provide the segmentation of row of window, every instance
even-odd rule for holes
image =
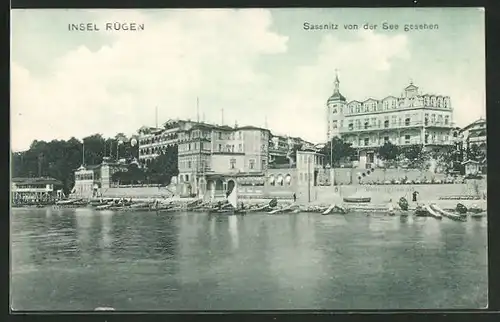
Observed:
[[[292,175],[288,174],[284,176],[280,174],[278,175],[270,175],[269,178],[269,184],[272,186],[277,186],[290,185],[291,183],[291,176]]]
[[[353,120],[349,120],[345,123],[347,126],[348,130],[360,129],[381,128],[386,128],[400,126],[415,126],[422,125],[422,122],[420,120],[416,120],[412,121],[411,117],[407,117],[403,120],[401,117],[393,116],[389,119],[388,115],[383,120],[376,118],[365,118],[363,124],[361,119]],[[428,114],[426,114],[424,120],[423,124],[426,126],[431,125],[450,125],[450,119],[448,115],[444,116],[432,114],[429,122]],[[332,129],[343,128],[344,126],[344,120],[336,121],[338,120],[332,120],[331,125]]]
[[[178,146],[179,152],[195,151],[199,151],[200,150],[200,146],[203,150],[211,150],[211,143],[209,142],[193,142],[195,143],[181,144]]]
[[[166,142],[176,140],[178,139],[178,134],[174,132],[170,133],[167,133],[152,137],[139,140],[139,144],[141,145],[145,145],[157,143]]]
[[[362,103],[352,102],[347,105],[344,110],[344,114],[364,113],[386,111],[393,109],[402,108],[410,108],[419,106],[443,108],[450,108],[450,102],[448,98],[438,97],[433,97],[425,96],[423,97],[414,97],[406,99],[402,98],[395,100],[389,100],[382,102],[373,102],[373,101]],[[339,105],[334,105],[332,109],[332,113],[335,114],[339,111]]]
[[[75,180],[79,180],[77,181],[84,180],[94,180],[94,178],[93,174],[89,173],[90,174],[75,174]],[[97,177],[96,179],[98,179]]]
[[[399,143],[410,144],[411,142],[411,135],[405,135],[404,137],[398,138],[394,138],[391,140],[389,136],[386,136],[382,139],[374,138],[376,139],[370,138],[365,138],[359,139],[356,143],[356,139],[351,139],[347,138],[345,141],[354,145],[363,146],[368,146],[371,144],[384,144],[388,142],[391,142],[395,144],[401,144]],[[424,143],[446,143],[450,140],[448,135],[431,134],[432,135],[426,134],[424,137]],[[419,135],[414,139],[420,140]]]
[[[46,185],[44,184],[18,184],[15,186],[19,189],[45,189],[46,187]]]

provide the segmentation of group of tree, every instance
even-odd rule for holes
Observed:
[[[176,144],[172,146],[168,146],[165,151],[161,152],[159,156],[154,159],[146,166],[141,166],[140,164],[133,162],[128,165],[127,171],[123,171],[115,172],[112,176],[112,181],[122,185],[145,184],[151,184],[168,185],[173,177],[177,176],[179,172],[177,159],[178,157],[178,148]]]
[[[334,137],[331,141],[326,144],[325,145],[320,152],[325,155],[326,163],[334,167],[338,167],[341,163],[353,161],[357,158],[357,151],[353,148],[351,143],[348,143],[337,137]]]
[[[129,161],[138,157],[138,145],[132,146],[130,139],[123,134],[119,134],[113,138],[105,138],[100,133],[83,138],[83,142],[73,137],[68,140],[53,140],[49,142],[34,140],[29,149],[22,152],[12,152],[11,166],[12,172],[12,177],[51,177],[63,182],[65,193],[68,193],[74,185],[74,171],[83,164],[88,165],[100,164],[105,156],[113,160],[125,158]]]

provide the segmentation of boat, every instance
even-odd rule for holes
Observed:
[[[349,203],[367,203],[371,202],[371,197],[344,197],[343,200],[344,202]]]
[[[415,212],[414,211],[415,216],[420,217],[425,217],[429,216],[429,213],[426,208],[423,207],[419,205],[419,206],[416,207]]]
[[[105,210],[110,208],[112,206],[108,204],[104,204],[104,205],[95,206],[97,207],[94,209],[99,210]]]
[[[437,219],[442,219],[442,215],[436,211],[432,209],[430,205],[425,205],[424,207],[431,216]]]
[[[479,213],[471,213],[470,216],[472,218],[479,219],[485,217],[487,215],[486,212],[483,212]]]
[[[431,204],[429,207],[436,212],[447,218],[458,221],[466,221],[467,218],[465,214],[464,215],[460,215],[449,212],[442,209],[438,206],[434,204]]]
[[[347,213],[347,209],[346,209],[343,207],[336,204],[332,204],[331,206],[324,211],[323,210],[322,215],[326,215],[334,213],[338,213],[343,214]]]
[[[282,208],[276,209],[269,212],[267,213],[270,214],[275,214],[287,212],[291,212],[295,209],[292,209],[294,205],[293,204]]]
[[[336,204],[331,204],[333,205],[329,205],[331,206],[323,212],[322,215],[326,215],[330,214],[333,210],[335,208]]]
[[[229,215],[240,214],[244,214],[244,209],[242,208],[238,209],[238,197],[236,184],[235,184],[232,190],[227,197],[226,201],[227,202],[223,204],[219,204],[216,208],[210,210],[208,214],[225,214]]]

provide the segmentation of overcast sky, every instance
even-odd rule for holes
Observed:
[[[200,103],[200,116],[209,122],[222,123],[222,108],[225,124],[265,126],[266,117],[268,126],[274,133],[300,136],[314,142],[326,141],[326,101],[332,92],[335,69],[339,70],[341,92],[348,100],[399,96],[411,79],[423,92],[450,96],[455,110],[454,119],[458,126],[463,126],[485,115],[485,73],[484,10],[471,8],[465,9],[438,9],[311,9],[179,10],[18,10],[12,11],[11,94],[11,143],[13,151],[26,150],[34,139],[43,140],[78,138],[97,133],[112,137],[120,131],[130,135],[143,125],[155,126],[155,106],[158,106],[159,124],[171,118],[197,118],[196,96]],[[123,31],[69,32],[68,23],[94,22],[104,30],[104,22],[142,22],[146,30],[138,32]],[[440,25],[438,30],[404,32],[404,24],[425,22]],[[344,31],[344,24],[362,24],[367,22],[380,25],[375,31]],[[303,28],[304,21],[313,24],[338,23],[338,30],[308,31]],[[401,25],[398,31],[380,31],[383,21]]]

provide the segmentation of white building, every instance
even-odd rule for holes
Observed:
[[[453,145],[453,110],[449,96],[426,94],[420,93],[418,87],[411,83],[404,90],[400,97],[388,96],[382,99],[369,99],[362,101],[353,100],[348,102],[346,98],[341,94],[339,88],[340,82],[336,74],[334,85],[334,92],[327,102],[327,137],[329,142],[333,137],[340,137],[346,142],[351,143],[353,148],[357,149],[359,153],[358,164],[359,168],[370,168],[374,163],[378,163],[376,150],[386,142],[390,142],[396,145],[405,146],[416,144],[421,144],[428,148],[436,148]]]

